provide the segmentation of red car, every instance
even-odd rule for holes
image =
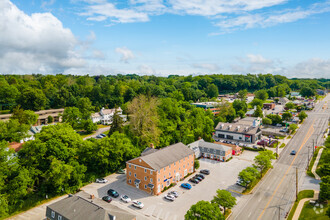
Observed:
[[[256,143],[259,145],[265,146],[263,145],[268,146],[268,141],[266,140],[261,140]]]
[[[113,200],[112,199],[110,196],[106,196],[102,197],[102,199],[103,200],[109,203]]]

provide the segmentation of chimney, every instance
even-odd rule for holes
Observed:
[[[96,197],[94,195],[90,195],[90,199],[94,199]]]
[[[150,143],[150,148],[154,148],[153,149],[155,148],[153,143]]]

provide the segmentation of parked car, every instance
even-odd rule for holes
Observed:
[[[197,184],[199,183],[199,180],[194,178],[190,178],[189,181],[190,182]]]
[[[124,169],[120,169],[116,172],[119,174],[125,174],[125,170]]]
[[[288,128],[284,128],[280,130],[280,132],[284,132],[287,133],[289,131]]]
[[[100,134],[100,136],[105,137],[107,136],[104,134]]]
[[[174,201],[175,199],[175,197],[173,195],[169,194],[167,194],[164,198],[170,201]]]
[[[103,138],[104,137],[100,135],[100,134],[95,137],[99,139]]]
[[[276,124],[277,127],[282,127],[282,124]]]
[[[202,174],[200,173],[199,173],[195,175],[199,177],[203,179],[206,177]]]
[[[202,178],[197,175],[196,176],[195,174],[194,179],[196,179],[200,182],[204,179]]]
[[[121,200],[125,202],[126,203],[127,203],[131,202],[131,198],[130,198],[126,195],[122,195],[121,198]]]
[[[181,187],[187,189],[191,189],[192,188],[190,184],[188,183],[183,183],[182,182]]]
[[[141,209],[145,206],[144,205],[142,202],[135,200],[133,200],[132,203],[133,206]]]
[[[103,196],[102,199],[103,200],[109,203],[113,200],[112,199],[110,196]]]
[[[119,196],[119,193],[116,191],[112,189],[109,189],[108,191],[108,195],[113,197],[116,198]]]
[[[258,145],[262,145],[263,147],[263,145],[268,146],[268,141],[264,139],[257,142]]]
[[[200,170],[200,173],[208,175],[210,174],[210,171],[206,169],[202,169],[204,170]]]
[[[245,187],[246,185],[247,184],[242,181],[244,180],[238,179],[236,183],[237,185]]]
[[[172,195],[175,197],[176,199],[179,195],[180,194],[176,191],[172,191],[168,193]]]
[[[292,150],[290,154],[291,155],[296,155],[296,151],[294,150]]]
[[[96,178],[96,183],[107,183],[108,181],[106,179],[102,178],[98,178],[97,180]]]

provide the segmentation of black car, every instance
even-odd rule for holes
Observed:
[[[106,196],[102,197],[102,199],[103,200],[109,203],[113,200],[112,199],[110,196]]]
[[[204,169],[199,172],[206,175],[208,175],[210,174],[210,171],[206,169]]]
[[[296,151],[294,150],[292,150],[290,154],[291,155],[296,155]]]
[[[112,189],[109,189],[108,191],[108,195],[113,197],[116,198],[119,196],[119,193]]]
[[[199,183],[199,180],[195,179],[196,178],[192,178],[188,180],[191,182],[197,184]]]
[[[195,175],[199,177],[203,179],[206,177],[204,175],[199,173],[200,174],[197,174]]]

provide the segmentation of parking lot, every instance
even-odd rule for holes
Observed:
[[[244,151],[242,155],[235,157],[228,162],[220,162],[207,159],[200,159],[200,166],[199,170],[204,169],[210,169],[210,175],[205,175],[205,179],[198,184],[189,183],[193,186],[191,190],[187,190],[180,187],[181,183],[187,183],[189,178],[189,177],[184,181],[179,182],[178,184],[162,194],[158,196],[152,196],[144,192],[126,184],[126,175],[122,174],[114,174],[107,177],[106,178],[109,182],[105,184],[95,183],[85,186],[82,190],[97,197],[101,198],[106,195],[108,189],[115,189],[120,195],[125,194],[129,196],[133,200],[138,200],[145,204],[142,210],[132,207],[132,205],[121,202],[119,197],[112,200],[112,204],[114,204],[121,208],[131,212],[137,214],[137,219],[169,219],[173,220],[178,219],[183,219],[186,212],[191,206],[201,200],[212,200],[215,194],[217,189],[225,189],[231,191],[239,203],[241,194],[239,193],[244,189],[241,187],[236,185],[237,177],[239,172],[246,167],[251,165],[255,156],[256,156],[258,152]],[[179,197],[173,202],[164,199],[166,193],[173,190],[179,192]]]

